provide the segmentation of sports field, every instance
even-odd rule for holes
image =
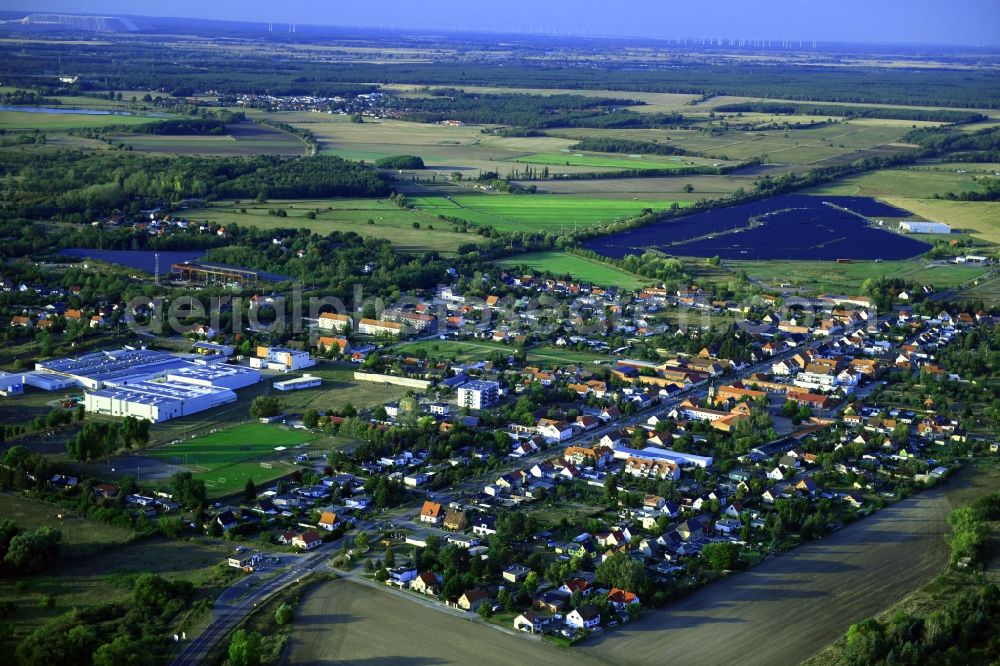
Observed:
[[[402,209],[387,199],[325,199],[321,200],[273,200],[263,204],[243,202],[238,205],[232,202],[215,202],[208,207],[186,211],[186,215],[192,219],[210,221],[226,226],[235,224],[266,229],[283,228],[305,228],[322,235],[335,231],[356,233],[364,237],[383,238],[390,241],[397,249],[407,252],[435,251],[444,253],[455,252],[460,245],[479,242],[483,238],[473,233],[456,232],[451,224],[438,219],[436,213],[417,209]],[[279,217],[268,212],[277,209],[283,210],[287,217]],[[315,214],[315,220],[305,217],[310,211]]]
[[[609,168],[625,170],[636,169],[679,169],[699,165],[691,161],[679,157],[672,159],[663,156],[649,155],[634,158],[617,155],[590,153],[561,152],[557,153],[539,153],[517,158],[518,162],[541,165],[564,166],[580,166]]]
[[[276,447],[296,448],[315,440],[317,436],[313,433],[272,424],[248,423],[207,435],[166,445],[149,450],[146,455],[161,461],[190,468],[194,473],[194,478],[205,481],[210,495],[217,496],[227,494],[242,489],[248,478],[258,482],[288,473],[290,467],[285,461],[269,460],[262,465],[260,459],[277,457]],[[290,456],[287,451],[282,457],[286,461]]]
[[[556,195],[463,195],[448,197],[438,196],[412,197],[411,202],[419,209],[436,214],[460,218],[477,225],[490,226],[502,231],[564,233],[579,228],[610,222],[639,215],[646,209],[657,211],[668,210],[675,201],[662,199],[626,200]],[[683,206],[684,202],[675,202]]]
[[[626,289],[635,289],[655,282],[655,280],[636,275],[597,261],[558,251],[546,251],[519,255],[500,260],[497,264],[506,267],[526,265],[533,270],[541,272],[550,272],[556,276],[569,275],[576,279],[604,286],[614,286]]]

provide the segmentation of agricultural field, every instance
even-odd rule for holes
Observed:
[[[496,195],[422,196],[409,197],[411,202],[416,208],[435,214],[460,218],[481,226],[491,226],[501,231],[518,232],[541,232],[558,233],[571,231],[576,228],[592,226],[638,215],[645,209],[660,211],[669,209],[676,201],[659,199],[639,200],[626,200],[550,195]]]
[[[62,560],[59,566],[43,573],[17,579],[25,584],[24,590],[16,589],[12,581],[0,586],[0,604],[11,602],[15,610],[3,619],[13,627],[13,643],[44,622],[73,608],[81,608],[126,597],[131,591],[131,583],[140,573],[153,572],[172,578],[203,580],[211,576],[228,551],[226,547],[157,538],[128,543],[132,531],[91,521],[42,502],[5,493],[0,495],[0,516],[16,520],[19,526],[32,529],[44,526],[57,527],[63,534]],[[52,608],[45,608],[40,602],[44,595],[55,600]],[[0,655],[7,646],[0,640]],[[65,515],[61,520],[55,517],[57,512]]]
[[[965,168],[964,164],[909,167],[876,171],[842,179],[830,184],[809,191],[816,194],[868,196],[913,199],[928,199],[936,194],[942,196],[949,192],[979,191],[984,188],[977,181],[983,174]]]
[[[437,218],[437,214],[419,209],[402,209],[387,199],[327,199],[323,200],[273,200],[266,203],[224,201],[212,203],[207,207],[185,211],[187,216],[195,220],[204,220],[228,226],[234,224],[268,229],[277,228],[307,228],[322,235],[335,231],[356,233],[364,237],[388,239],[397,249],[406,252],[436,251],[443,253],[454,253],[460,245],[479,242],[482,238],[475,234],[455,231],[453,226]],[[268,212],[280,209],[285,211],[286,217],[279,217]],[[309,211],[315,212],[315,219],[305,218]]]
[[[706,175],[698,174],[672,178],[655,177],[645,178],[582,179],[559,179],[544,181],[519,181],[523,186],[536,185],[539,193],[578,196],[582,198],[593,197],[609,200],[643,200],[663,198],[681,202],[692,202],[701,199],[715,199],[725,197],[741,187],[747,189],[752,188],[757,175],[753,174]],[[692,189],[691,193],[686,191],[688,184]]]
[[[885,201],[906,208],[924,219],[948,223],[955,230],[969,233],[973,236],[994,245],[1000,245],[1000,202],[953,201],[929,199],[920,199],[886,196]]]
[[[513,256],[496,263],[501,266],[510,267],[525,265],[533,270],[543,272],[548,271],[558,276],[569,275],[576,279],[604,286],[614,286],[626,289],[635,289],[650,284],[655,281],[622,270],[608,264],[559,251],[546,251]]]
[[[227,126],[227,135],[124,135],[116,138],[115,143],[139,152],[173,155],[235,156],[262,155],[300,156],[306,153],[306,144],[296,136],[271,127],[254,123],[235,123]]]
[[[155,121],[156,117],[86,113],[74,113],[67,110],[63,112],[41,113],[22,111],[0,111],[0,129],[10,132],[21,132],[39,130],[44,132],[51,131],[59,131],[84,128],[96,128],[117,125],[139,125]]]
[[[566,652],[540,642],[502,632],[477,622],[470,622],[458,614],[429,606],[405,593],[393,593],[380,584],[378,588],[346,580],[336,580],[317,586],[307,593],[297,610],[293,633],[285,652],[288,664],[312,664],[330,662],[365,664],[470,664],[505,666],[514,663],[586,666],[595,662],[576,652]]]
[[[933,264],[923,261],[914,260],[890,262],[855,262],[844,264],[816,261],[726,261],[725,268],[745,272],[749,278],[776,288],[781,284],[789,284],[811,292],[856,293],[866,279],[879,277],[894,278],[898,277],[914,282],[933,285],[939,290],[952,288],[985,273],[985,268],[967,265]]]
[[[811,164],[895,143],[914,126],[934,126],[939,123],[920,123],[875,119],[855,119],[821,127],[808,129],[745,130],[741,128],[725,130],[717,134],[707,134],[698,129],[647,129],[625,130],[591,129],[571,129],[552,131],[553,135],[568,137],[573,136],[612,138],[628,137],[632,139],[654,141],[677,147],[714,159],[741,161],[765,155],[769,163],[800,164]]]
[[[929,490],[882,510],[819,541],[797,547],[794,551],[769,560],[751,570],[710,584],[659,612],[649,613],[641,620],[581,644],[574,652],[610,663],[627,665],[655,663],[667,649],[678,662],[714,664],[746,661],[750,649],[754,663],[798,663],[841,635],[851,623],[869,616],[931,579],[946,563],[949,551],[943,536],[948,530],[946,518],[952,507],[949,487]],[[778,635],[794,639],[773,640]]]
[[[472,125],[453,126],[384,119],[366,119],[364,123],[351,123],[347,117],[311,113],[281,112],[261,116],[312,131],[320,142],[320,153],[337,155],[349,159],[372,162],[383,157],[404,154],[419,155],[424,161],[428,169],[409,173],[426,180],[447,180],[455,170],[473,179],[479,172],[496,171],[503,175],[515,169],[523,170],[524,166],[514,160],[536,153],[550,152],[557,153],[575,143],[571,139],[552,137],[501,137],[483,133],[484,126]],[[575,172],[595,171],[590,167],[573,167],[568,170]]]
[[[674,158],[656,155],[644,155],[637,157],[629,157],[616,154],[572,152],[568,150],[556,153],[537,153],[518,158],[514,161],[523,163],[561,167],[568,166],[579,166],[625,170],[642,169],[679,169],[705,165],[704,161],[695,161],[688,158],[674,157]]]

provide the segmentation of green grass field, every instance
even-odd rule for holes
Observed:
[[[952,288],[986,272],[982,267],[955,265],[927,266],[925,262],[913,260],[893,262],[855,262],[848,264],[838,264],[830,262],[789,261],[745,262],[725,262],[726,268],[745,271],[751,279],[759,280],[773,286],[786,283],[812,291],[834,293],[856,293],[866,279],[882,276],[889,278],[899,277],[912,282],[923,284],[931,284],[938,290]]]
[[[560,153],[538,153],[518,158],[514,161],[531,164],[561,166],[580,166],[619,169],[625,170],[632,169],[679,169],[696,165],[695,163],[678,158],[672,160],[667,157],[648,155],[637,158],[624,157],[617,155],[590,153],[558,152]]]
[[[438,251],[444,253],[455,252],[459,245],[478,242],[483,239],[475,234],[454,231],[453,225],[438,219],[435,212],[416,209],[408,210],[400,208],[387,199],[329,199],[325,200],[276,200],[263,204],[246,202],[236,205],[232,202],[216,202],[209,207],[185,211],[188,217],[198,220],[206,220],[224,225],[236,224],[266,229],[283,228],[306,228],[323,235],[336,231],[356,233],[364,237],[385,238],[397,248],[406,252]],[[288,217],[280,217],[268,214],[268,210],[283,209]],[[305,217],[310,210],[316,213],[316,219],[311,220]],[[420,224],[419,230],[412,227],[414,223]]]
[[[951,192],[977,191],[983,188],[975,179],[981,174],[969,173],[960,173],[964,164],[930,167],[913,167],[875,171],[858,176],[846,178],[810,191],[810,193],[842,195],[850,195],[926,199],[935,194],[942,195]]]
[[[294,469],[286,460],[292,456],[289,450],[280,455],[283,460],[272,460],[280,454],[274,450],[277,446],[292,449],[316,440],[318,435],[302,430],[296,430],[273,424],[248,423],[214,433],[151,449],[145,455],[165,462],[187,466],[194,472],[194,478],[204,481],[210,496],[215,497],[230,494],[243,488],[248,478],[258,483],[282,476]],[[266,463],[267,467],[261,465],[262,459],[268,459]]]
[[[568,232],[575,228],[592,226],[638,215],[645,209],[657,211],[669,209],[675,201],[650,199],[644,200],[626,200],[554,195],[499,195],[462,195],[449,197],[437,196],[413,197],[409,200],[419,209],[432,213],[460,218],[477,225],[488,225],[502,231],[546,231],[551,233]]]
[[[136,125],[149,123],[158,119],[153,117],[113,115],[95,115],[64,113],[36,113],[20,111],[0,111],[0,129],[8,131],[30,131],[34,130],[49,131],[56,131],[73,129],[119,125]]]
[[[115,142],[121,145],[130,146],[134,151],[173,155],[188,154],[194,155],[225,156],[264,155],[299,156],[305,154],[306,144],[296,136],[271,127],[250,123],[227,124],[227,135],[125,135],[117,137]]]
[[[994,245],[1000,245],[1000,202],[953,201],[928,199],[918,199],[890,196],[885,196],[885,201],[904,208],[928,220],[943,222],[951,225],[953,231],[958,230],[967,231],[974,236]]]
[[[447,340],[439,341],[431,340],[407,343],[394,348],[393,353],[403,356],[423,353],[429,358],[456,361],[464,361],[484,358],[496,352],[507,354],[513,353],[517,349],[516,345],[482,340],[469,341],[461,340]]]
[[[525,265],[536,271],[548,271],[558,276],[569,275],[576,279],[606,286],[614,286],[626,289],[634,289],[656,282],[653,280],[635,275],[601,262],[558,251],[545,251],[514,256],[497,262],[500,266],[509,267]]]
[[[147,456],[178,464],[184,464],[194,467],[207,467],[215,471],[235,463],[272,454],[277,446],[292,447],[309,442],[317,438],[314,434],[301,430],[296,430],[272,424],[248,423],[212,434],[148,450]]]
[[[7,649],[49,619],[75,608],[83,608],[124,598],[130,593],[129,582],[142,572],[153,572],[173,579],[181,578],[199,582],[211,577],[229,549],[221,545],[155,538],[130,543],[130,530],[88,520],[72,512],[41,501],[6,493],[0,493],[0,517],[14,519],[20,527],[30,529],[46,526],[59,528],[63,535],[60,563],[40,574],[14,579],[8,577],[0,588],[0,604],[11,603],[13,610],[2,619],[5,624],[9,623],[13,632],[12,640],[6,643],[0,638],[0,654],[7,654]],[[55,602],[51,609],[39,603],[43,595],[52,597]],[[15,588],[14,581],[23,582],[24,589]]]

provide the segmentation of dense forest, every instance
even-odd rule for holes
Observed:
[[[951,69],[924,69],[762,65],[747,63],[710,65],[695,61],[674,65],[628,69],[559,63],[544,65],[531,61],[514,61],[503,67],[465,61],[395,64],[333,63],[274,59],[268,50],[257,55],[248,51],[210,53],[173,44],[170,62],[164,62],[158,41],[122,39],[96,50],[59,42],[38,43],[29,50],[7,45],[0,49],[0,76],[8,85],[39,86],[38,72],[69,70],[77,72],[81,80],[74,84],[47,83],[43,94],[72,94],[91,89],[158,89],[181,97],[212,90],[227,95],[243,93],[334,96],[370,92],[372,83],[405,83],[422,85],[523,87],[685,93],[707,96],[734,95],[794,100],[986,108],[1000,108],[1000,73],[986,68],[970,70],[957,77]]]
[[[690,154],[685,150],[676,146],[658,143],[654,141],[645,141],[611,138],[582,138],[577,143],[570,146],[570,150],[575,150],[614,153],[637,154],[651,154],[673,156]]]
[[[398,102],[405,105],[407,119],[422,122],[438,122],[451,119],[474,124],[500,124],[516,126],[527,130],[562,127],[621,128],[676,127],[686,123],[681,114],[655,113],[638,113],[621,108],[643,104],[635,100],[620,98],[606,98],[564,94],[542,95],[492,93],[486,94],[471,94],[455,89],[439,89],[432,91],[429,97],[411,98]]]
[[[318,156],[291,160],[270,156],[221,160],[197,157],[154,157],[119,151],[91,153],[75,151],[36,153],[3,153],[0,157],[0,190],[3,215],[31,219],[55,219],[74,222],[87,222],[118,210],[134,213],[142,209],[190,198],[298,198],[348,196],[385,196],[390,189],[374,170],[361,164],[330,156]]]
[[[988,117],[980,113],[942,109],[926,109],[854,106],[823,104],[802,104],[759,101],[719,105],[713,109],[717,112],[734,113],[765,113],[787,115],[806,115],[832,117],[861,118],[872,118],[952,123],[952,124],[984,121]]]

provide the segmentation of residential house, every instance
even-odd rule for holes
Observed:
[[[570,612],[566,617],[566,624],[571,627],[578,629],[589,629],[600,625],[600,612],[595,606],[589,605],[585,605]]]
[[[438,594],[440,585],[437,575],[431,571],[425,571],[416,576],[410,583],[410,589],[422,594],[434,596]]]
[[[429,500],[424,502],[419,515],[420,522],[434,525],[438,525],[443,521],[444,517],[442,510],[442,505]]]

